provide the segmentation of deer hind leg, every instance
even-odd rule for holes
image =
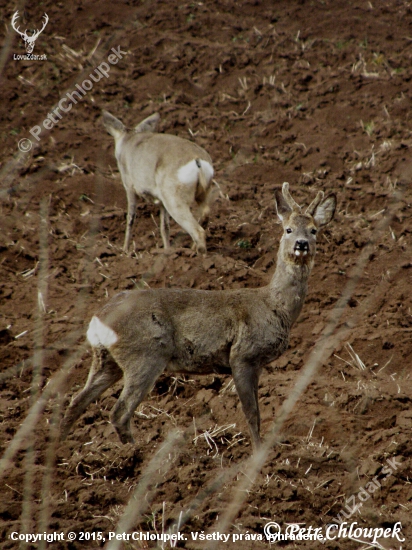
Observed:
[[[61,423],[61,439],[64,440],[67,436],[74,422],[81,416],[88,406],[102,394],[106,390],[116,382],[123,376],[123,372],[106,350],[99,348],[93,348],[93,360],[88,379],[82,391],[75,396],[72,400]]]
[[[209,222],[210,206],[215,197],[215,189],[209,186],[200,200],[195,197],[197,208],[197,218],[200,225],[204,228],[206,228]]]
[[[126,230],[124,244],[123,249],[126,253],[129,248],[131,236],[131,232],[133,225],[135,217],[136,211],[136,205],[137,199],[134,190],[130,189],[126,189],[127,199],[127,213]]]
[[[207,199],[201,203],[197,203],[198,214],[198,218],[199,224],[204,228],[208,227],[207,226],[209,221],[210,207],[208,200]]]
[[[159,354],[155,356],[141,356],[137,359],[133,359],[122,361],[122,368],[124,371],[124,386],[120,396],[112,412],[111,421],[115,428],[122,443],[134,443],[130,426],[131,419],[135,410],[147,395],[154,385],[157,379],[167,366],[167,360]]]
[[[232,374],[237,392],[246,418],[251,435],[253,447],[258,448],[261,442],[260,433],[260,415],[258,401],[258,386],[259,372],[251,366],[246,364],[239,363],[232,366]]]
[[[160,212],[160,230],[164,248],[168,249],[170,245],[170,218],[169,214],[163,205],[161,203]]]
[[[206,244],[205,231],[199,224],[194,217],[188,205],[184,202],[179,200],[178,196],[164,198],[163,203],[169,214],[192,238],[196,247],[197,252],[202,253],[206,253]]]

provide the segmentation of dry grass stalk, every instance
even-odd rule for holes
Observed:
[[[350,363],[350,365],[360,370],[361,371],[366,370],[366,367],[362,360],[360,359],[359,355],[355,352],[353,348],[349,343],[348,341],[345,345],[345,346],[353,362],[354,363]]]
[[[49,424],[49,443],[45,455],[45,465],[40,498],[40,507],[38,525],[38,532],[45,532],[49,530],[50,516],[50,499],[52,487],[56,453],[59,440],[59,428],[61,399],[61,394],[54,404],[52,415]],[[46,550],[47,546],[47,541],[43,540],[39,542],[39,550]]]
[[[193,441],[196,445],[199,438],[204,438],[209,447],[208,453],[209,455],[210,450],[215,450],[213,455],[213,459],[217,457],[219,453],[219,450],[214,438],[222,435],[228,430],[236,427],[236,424],[229,424],[227,425],[219,426],[215,425],[212,429],[206,430],[202,433],[194,436]]]
[[[30,401],[32,406],[36,403],[42,383],[43,376],[44,346],[44,316],[46,312],[45,301],[47,302],[48,285],[47,281],[48,267],[48,208],[47,199],[43,198],[40,205],[39,252],[39,262],[37,292],[39,299],[35,317],[34,334],[34,346],[32,380]],[[35,452],[34,448],[35,440],[35,434],[32,430],[28,435],[26,442],[27,448],[24,463],[24,467],[25,473],[24,477],[23,496],[21,520],[21,529],[26,532],[31,532],[33,529],[33,520],[34,512],[33,508],[34,498],[34,484]]]

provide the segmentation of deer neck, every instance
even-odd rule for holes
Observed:
[[[281,248],[278,254],[276,270],[269,285],[270,299],[275,307],[279,307],[280,304],[288,314],[292,325],[295,322],[301,311],[308,289],[308,281],[311,270],[313,266],[313,258],[305,262],[298,263],[283,257]]]

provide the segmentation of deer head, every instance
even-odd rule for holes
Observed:
[[[279,251],[284,262],[292,266],[305,266],[312,267],[314,258],[316,251],[316,237],[319,230],[330,222],[334,215],[336,206],[336,197],[333,193],[324,198],[324,191],[319,191],[316,197],[307,208],[304,212],[291,196],[289,190],[289,184],[285,182],[281,190],[275,191],[276,207],[278,216],[283,226],[284,230]]]
[[[19,30],[19,27],[16,27],[16,22],[18,18],[18,11],[16,11],[13,16],[12,21],[12,26],[15,31],[21,35],[23,39],[26,44],[26,49],[27,53],[32,53],[35,45],[35,42],[38,37],[43,31],[47,24],[49,19],[46,13],[44,15],[44,20],[43,25],[41,29],[37,31],[33,31],[33,33],[31,36],[27,35],[27,28],[24,33]]]

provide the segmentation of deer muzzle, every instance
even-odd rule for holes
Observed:
[[[294,247],[294,252],[295,256],[306,255],[308,254],[309,250],[309,245],[308,241],[304,240],[297,240]]]

